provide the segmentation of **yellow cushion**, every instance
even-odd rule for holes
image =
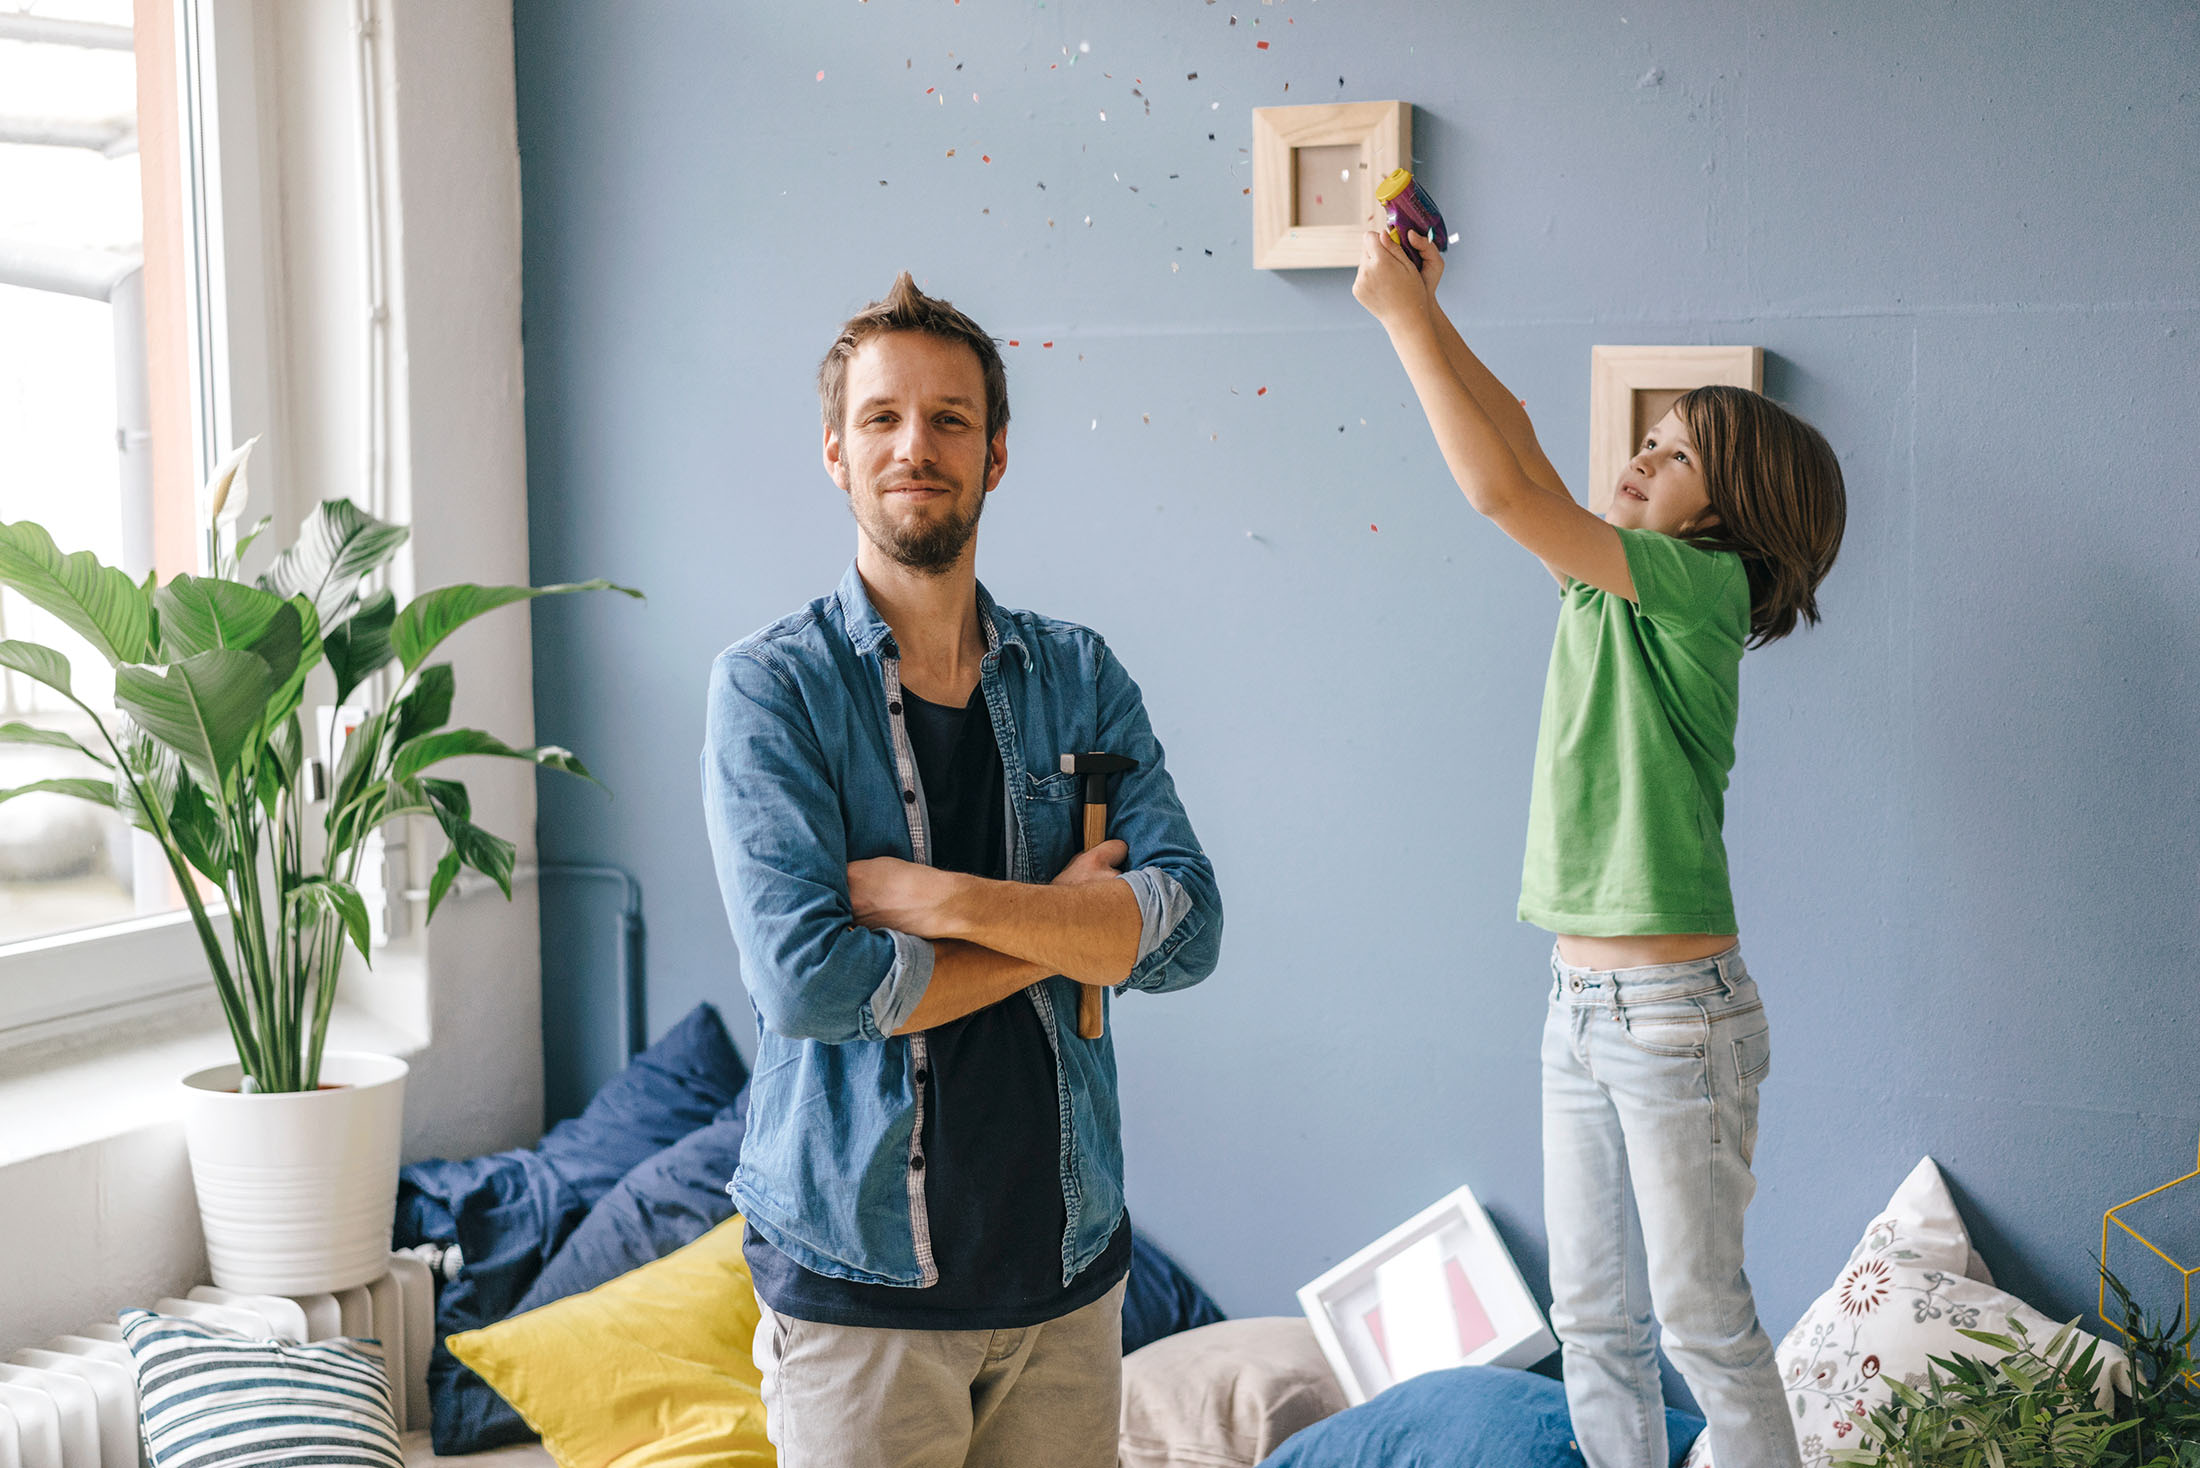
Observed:
[[[738,1215],[676,1252],[589,1291],[446,1340],[452,1353],[496,1389],[541,1436],[549,1452],[563,1468],[773,1468],[777,1459],[768,1440],[752,1345],[760,1314],[742,1249],[743,1223]]]

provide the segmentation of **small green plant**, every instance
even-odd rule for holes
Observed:
[[[391,590],[366,587],[409,535],[341,499],[321,503],[290,548],[251,584],[239,579],[236,561],[267,521],[227,548],[214,526],[241,508],[245,448],[228,461],[205,497],[214,574],[137,582],[85,552],[63,555],[41,526],[0,523],[0,582],[73,629],[115,668],[115,711],[103,717],[73,690],[68,658],[37,642],[0,640],[0,666],[55,690],[92,721],[96,748],[60,731],[14,721],[0,726],[0,741],[67,748],[103,767],[101,776],[51,778],[0,791],[0,802],[37,791],[66,795],[115,809],[158,842],[202,945],[249,1091],[315,1090],[345,936],[366,956],[370,921],[355,879],[371,833],[398,816],[433,817],[450,842],[429,884],[429,918],[465,865],[487,875],[509,896],[514,846],[473,824],[465,785],[429,773],[445,761],[470,755],[517,759],[593,780],[578,758],[559,747],[516,748],[479,729],[447,728],[456,685],[451,664],[428,659],[460,627],[489,610],[549,594],[605,589],[641,594],[602,580],[550,587],[454,585],[423,593],[399,608]],[[345,740],[321,799],[300,713],[309,673],[327,667],[338,706],[357,702],[378,684],[387,694]],[[194,875],[217,888],[230,918],[229,943],[222,942]]]
[[[2073,1321],[2041,1345],[2012,1317],[2006,1334],[1964,1329],[1961,1334],[2004,1354],[1990,1362],[1963,1355],[1934,1359],[1923,1387],[1893,1382],[1892,1399],[1863,1416],[1858,1444],[1833,1455],[1833,1463],[1878,1468],[2200,1468],[2200,1393],[2191,1380],[2198,1326],[2146,1317],[2114,1274],[2102,1272],[2118,1303],[2121,1330],[2128,1336],[2133,1392],[2113,1391],[2109,1410],[2099,1406],[2103,1370],[2098,1341],[2081,1337]]]

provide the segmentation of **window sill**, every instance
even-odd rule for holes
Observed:
[[[177,1115],[177,1089],[183,1075],[234,1058],[229,1036],[210,994],[200,1003],[109,1029],[97,1040],[34,1058],[10,1054],[0,1077],[0,1168],[175,1122]],[[424,1039],[340,999],[331,1013],[329,1050],[364,1050],[409,1059],[426,1048]]]

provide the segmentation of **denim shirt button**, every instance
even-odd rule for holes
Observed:
[[[902,793],[902,797],[907,804],[914,804],[916,797],[914,790],[908,789],[904,789]]]
[[[912,1172],[921,1172],[925,1165],[925,1159],[922,1154],[911,1156],[909,1167]]]
[[[929,1069],[924,1067],[918,1067],[914,1074],[915,1081],[919,1086],[928,1083],[929,1077]]]
[[[903,712],[903,708],[902,704],[898,699],[889,703],[889,713],[895,716],[901,716]]]

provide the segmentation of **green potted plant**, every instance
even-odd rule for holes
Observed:
[[[454,670],[433,656],[456,630],[487,611],[540,596],[590,590],[635,591],[600,580],[546,587],[452,584],[398,605],[392,591],[370,584],[409,535],[341,499],[323,502],[264,573],[246,582],[237,561],[267,522],[230,543],[244,495],[249,443],[224,464],[200,500],[213,574],[138,582],[85,552],[64,555],[36,523],[0,524],[0,582],[75,631],[115,668],[114,712],[104,715],[76,694],[65,655],[39,643],[0,640],[0,666],[50,688],[76,705],[97,733],[91,743],[19,722],[0,725],[0,741],[65,747],[102,767],[98,775],[46,778],[0,792],[0,801],[43,790],[112,808],[155,840],[202,946],[237,1060],[186,1078],[185,1120],[213,1276],[225,1288],[284,1294],[351,1288],[383,1273],[395,1184],[405,1065],[394,1057],[328,1054],[324,1047],[346,940],[369,959],[369,912],[356,883],[371,834],[400,816],[432,817],[449,841],[428,888],[429,919],[465,867],[487,875],[510,897],[513,844],[475,825],[465,785],[437,772],[466,755],[518,759],[592,780],[578,758],[557,746],[516,748],[481,730],[450,727]],[[364,708],[339,750],[315,751],[301,716],[309,674],[326,667],[336,703]]]
[[[1858,1468],[2200,1468],[2200,1388],[2194,1378],[2200,1323],[2148,1318],[2114,1274],[2104,1269],[2102,1278],[2118,1302],[2119,1328],[2127,1338],[2131,1391],[2106,1392],[2098,1342],[2078,1335],[2073,1322],[2044,1344],[2034,1342],[2013,1318],[2007,1334],[1964,1329],[1961,1333],[2000,1354],[1996,1359],[1936,1358],[1923,1385],[1892,1383],[1892,1398],[1859,1419],[1859,1443],[1832,1456],[1833,1463]]]

